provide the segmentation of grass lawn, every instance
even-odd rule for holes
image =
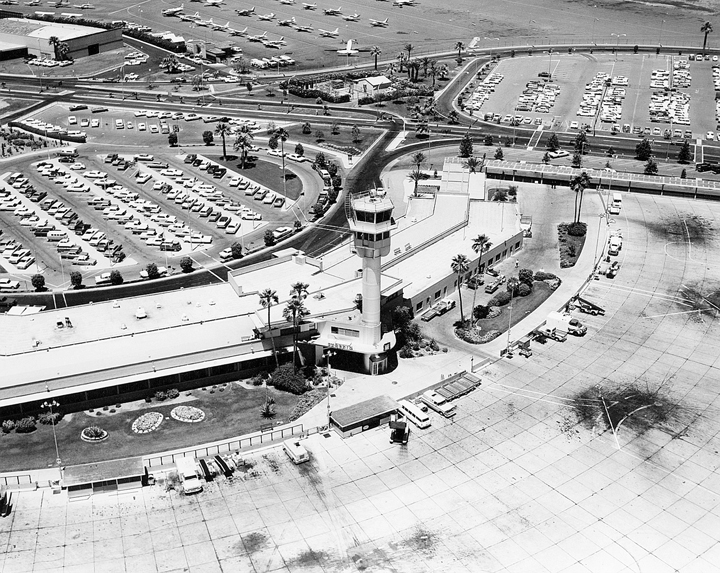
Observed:
[[[312,130],[310,134],[302,134],[302,124],[295,124],[289,127],[288,132],[292,141],[291,147],[294,148],[295,143],[319,145],[328,144],[339,148],[346,149],[354,148],[353,153],[366,151],[376,140],[380,135],[380,131],[374,128],[359,127],[360,132],[358,141],[353,141],[351,126],[343,123],[339,120],[339,132],[335,136],[331,132],[331,123],[327,125],[323,125],[310,123]],[[315,134],[318,131],[323,131],[324,138],[319,144]],[[333,122],[332,118],[322,118],[322,122]]]
[[[231,156],[229,152],[227,155],[233,159],[225,161],[218,156],[207,156],[213,161],[235,170],[269,189],[282,192],[283,188],[282,175],[282,170],[277,164],[271,163],[258,158],[256,161],[246,161],[245,169],[240,168],[241,163],[237,155]],[[287,168],[293,165],[293,162],[286,160],[286,183],[287,199],[296,201],[302,192],[303,186],[299,178]]]
[[[535,281],[531,293],[525,297],[515,297],[512,301],[512,316],[511,325],[515,325],[542,304],[550,295],[553,291],[545,282],[539,281]],[[501,332],[507,332],[510,309],[508,304],[502,307],[502,313],[496,317],[483,319],[478,321],[478,325],[482,328],[481,333],[486,333],[492,330],[497,330]]]
[[[125,411],[121,408],[114,414],[93,415],[81,412],[66,416],[56,427],[60,456],[64,465],[68,465],[135,456],[214,441],[254,432],[273,422],[286,421],[298,400],[297,396],[269,388],[269,395],[275,398],[276,417],[271,421],[261,417],[260,411],[265,399],[265,389],[261,387],[248,389],[237,384],[228,384],[223,392],[196,389],[191,392],[196,399],[190,401],[170,400],[146,405],[151,407]],[[52,466],[56,457],[51,426],[38,425],[36,431],[30,434],[0,434],[0,448],[2,452],[2,470],[9,471]],[[161,412],[166,418],[158,429],[147,434],[135,434],[131,428],[132,422],[142,414],[151,411]],[[181,403],[202,409],[206,416],[203,422],[192,424],[180,422],[170,417],[170,411]],[[109,439],[99,443],[86,443],[80,439],[81,429],[94,424],[109,432]]]

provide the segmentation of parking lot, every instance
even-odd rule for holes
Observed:
[[[130,133],[132,138],[167,137],[159,126],[169,126],[168,120],[183,123],[187,133],[214,129],[214,122],[191,116],[187,118],[158,117],[157,113],[106,111],[96,118],[91,110],[75,110],[53,115],[54,124],[76,126],[87,129],[89,140],[111,139],[108,154],[81,154],[77,157],[58,157],[54,152],[39,160],[17,164],[21,171],[5,173],[4,197],[0,200],[0,223],[4,232],[0,262],[7,272],[22,278],[38,272],[47,273],[48,286],[66,285],[70,269],[79,270],[87,277],[96,276],[111,268],[134,267],[125,280],[132,279],[151,261],[171,271],[180,256],[191,256],[198,265],[231,259],[227,249],[235,240],[246,248],[261,245],[264,231],[291,226],[299,219],[307,222],[301,210],[315,199],[311,196],[283,195],[283,189],[269,189],[253,180],[251,172],[243,174],[202,156],[207,147],[196,148],[194,153],[177,151],[155,156],[150,153],[128,153],[128,148],[114,142]],[[299,163],[294,157],[286,159],[286,169],[299,177],[304,189],[321,188],[320,178],[307,163]],[[279,165],[280,158],[268,156],[265,149],[257,148],[258,160]],[[138,145],[138,150],[158,148],[159,143],[153,146]],[[99,124],[96,129],[82,124],[94,121]],[[60,272],[60,277],[49,279],[52,272]]]
[[[689,60],[687,53],[680,56],[618,53],[617,56],[605,55],[545,53],[503,59],[493,71],[504,78],[495,87],[478,112],[498,114],[506,124],[510,117],[522,116],[520,122],[527,128],[533,128],[541,122],[549,129],[564,131],[579,128],[584,124],[595,125],[596,130],[610,131],[613,125],[641,131],[652,137],[662,137],[665,129],[689,130],[694,138],[705,138],[707,132],[716,130],[713,76],[712,66],[717,64],[711,61]],[[583,104],[584,87],[599,77],[627,78],[627,84],[621,82],[608,88],[624,90],[617,116],[608,115],[605,122],[599,106],[597,115],[577,113],[588,107]],[[682,94],[689,96],[689,124],[652,121],[650,111],[658,108],[650,105],[654,92],[663,94],[661,99],[682,98]],[[531,107],[532,111],[526,110],[522,100],[528,97],[528,82],[543,82],[547,74],[552,74],[551,84],[556,95],[552,107],[545,105]],[[663,86],[651,85],[658,77],[658,70],[672,75],[674,64],[685,61],[690,78],[687,88],[675,75],[674,92],[665,92]]]

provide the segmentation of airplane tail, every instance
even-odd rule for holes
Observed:
[[[296,22],[295,17],[292,17],[291,21],[294,25]]]
[[[331,33],[335,35],[339,34],[339,28],[337,28]]]

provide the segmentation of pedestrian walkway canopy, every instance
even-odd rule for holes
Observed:
[[[62,484],[68,491],[69,499],[89,497],[95,493],[130,490],[142,487],[146,471],[141,457],[136,457],[117,460],[113,460],[65,467]]]
[[[374,428],[389,422],[392,416],[399,408],[398,403],[390,397],[383,395],[338,410],[331,413],[331,423],[343,437],[348,437],[366,430]]]

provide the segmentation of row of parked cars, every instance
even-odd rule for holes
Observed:
[[[471,110],[478,111],[482,106],[490,97],[495,90],[495,88],[504,78],[503,74],[493,72],[486,76],[478,85],[467,100],[464,103],[464,107]]]

